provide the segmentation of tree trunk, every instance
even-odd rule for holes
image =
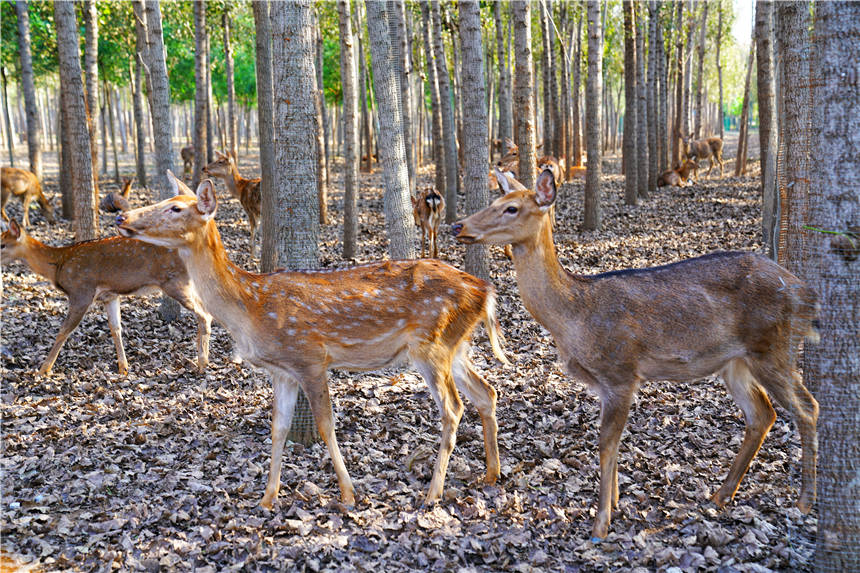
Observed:
[[[464,177],[464,185],[466,196],[466,216],[485,208],[489,203],[487,160],[488,156],[487,133],[487,115],[482,57],[480,9],[477,0],[461,0],[459,4],[461,52],[463,56],[461,79],[461,86],[464,108],[470,111],[463,118],[463,144],[465,156]],[[490,280],[486,246],[475,244],[466,247],[465,271],[484,280]]]
[[[582,42],[581,38],[582,18],[581,13],[577,19],[575,42],[575,54],[573,60],[573,87],[572,97],[573,109],[572,113],[573,117],[573,123],[572,132],[573,142],[574,164],[578,167],[582,166],[581,108],[580,103],[581,73],[581,56],[582,52],[581,48]]]
[[[392,259],[406,259],[415,257],[413,224],[402,120],[402,113],[399,107],[399,91],[393,66],[389,27],[392,14],[387,11],[384,3],[371,0],[366,3],[374,84],[374,90],[380,124],[378,138],[380,162],[383,168],[385,221],[389,242],[389,254]]]
[[[363,31],[363,27],[361,15],[361,2],[356,2],[356,8],[355,12],[356,22],[355,28],[358,45],[359,75],[359,96],[361,103],[361,129],[363,137],[362,149],[361,152],[366,159],[364,171],[371,173],[373,156],[371,128],[372,130],[372,120],[370,112],[368,108],[368,78],[365,52],[362,39]]]
[[[709,3],[704,2],[699,42],[697,49],[697,59],[698,63],[696,73],[696,93],[694,138],[699,140],[702,136],[703,86],[704,57],[706,38],[707,19]]]
[[[231,43],[231,20],[229,12],[229,4],[225,4],[223,9],[222,16],[223,37],[225,57],[225,72],[227,87],[227,120],[228,124],[227,128],[229,145],[229,150],[238,162],[237,116],[236,112],[234,78],[234,72],[233,51]]]
[[[444,145],[442,112],[435,60],[431,38],[432,32],[432,24],[429,3],[423,0],[420,4],[422,12],[422,19],[424,26],[424,33],[425,57],[427,69],[427,76],[431,98],[432,126],[432,147],[435,166],[435,187],[443,196],[447,196],[446,190],[445,149]]]
[[[573,161],[571,129],[572,129],[571,99],[570,86],[571,82],[570,67],[570,59],[572,46],[565,47],[564,43],[561,39],[559,43],[560,51],[560,59],[562,63],[560,96],[561,94],[562,153],[567,171],[564,178],[569,180]],[[571,22],[568,18],[568,4],[560,4],[559,8],[561,12],[560,23],[562,38],[567,37]]]
[[[6,130],[9,160],[11,166],[14,167],[14,146],[13,133],[9,110],[8,98],[7,81],[5,66],[0,66],[0,76],[2,76],[3,101],[4,115]]]
[[[860,174],[860,97],[856,65],[857,39],[860,34],[860,3],[843,1],[815,3],[816,86],[812,123],[812,164],[817,167],[811,172],[810,211],[806,222],[825,230],[847,231],[846,220],[855,226],[853,247],[846,237],[813,232],[807,253],[818,266],[813,284],[821,296],[820,332],[822,343],[805,347],[804,375],[815,379],[816,393],[820,405],[819,424],[818,534],[814,570],[822,572],[860,571],[860,482],[857,478],[857,446],[860,441],[860,326],[860,299],[857,295],[857,286],[860,282],[860,266],[856,258],[860,236]],[[853,260],[847,253],[853,248]]]
[[[681,30],[683,15],[683,2],[678,0],[677,5],[675,25],[675,33],[677,38],[676,49],[675,80],[675,105],[673,113],[672,144],[672,154],[670,160],[670,165],[674,168],[675,164],[680,165],[681,157],[681,138],[683,106],[682,104],[683,92],[684,63],[683,58],[683,36]]]
[[[137,180],[139,185],[145,189],[147,185],[145,147],[146,134],[144,121],[142,71],[141,63],[139,58],[135,56],[134,74],[132,98],[136,140],[136,152],[135,156]]]
[[[511,97],[511,80],[509,52],[505,50],[504,41],[502,15],[503,2],[493,2],[493,7],[496,30],[496,38],[498,58],[499,80],[498,98],[499,118],[498,138],[501,142],[501,154],[504,155],[507,151],[505,141],[509,139],[513,140]]]
[[[550,155],[556,155],[553,146],[553,128],[552,117],[555,104],[552,88],[552,40],[546,2],[539,2],[542,47],[541,62],[541,77],[543,93],[543,154]]]
[[[71,162],[70,149],[66,142],[66,136],[63,124],[62,101],[61,89],[57,88],[57,105],[55,109],[55,113],[57,122],[58,142],[57,150],[58,155],[59,180],[62,197],[61,196],[63,218],[73,220],[75,216],[75,198],[71,175]]]
[[[359,181],[359,149],[357,116],[358,110],[358,102],[356,68],[355,42],[350,17],[350,0],[339,0],[337,4],[339,15],[340,45],[341,49],[340,56],[341,81],[343,94],[344,178],[344,189],[343,257],[346,260],[354,259],[357,251],[357,201]]]
[[[511,4],[516,57],[515,68],[516,77],[514,95],[514,106],[517,111],[515,131],[519,162],[518,174],[520,182],[528,189],[533,189],[536,182],[536,141],[534,111],[535,105],[533,96],[531,24],[531,5],[527,2],[516,2]]]
[[[740,132],[738,142],[738,150],[735,165],[735,177],[740,176],[746,172],[746,164],[748,133],[751,74],[755,48],[755,44],[751,42],[745,83],[744,94],[741,116]]]
[[[586,101],[586,136],[587,168],[584,196],[585,204],[584,222],[583,226],[585,230],[598,230],[601,226],[600,190],[601,164],[600,141],[600,111],[602,68],[602,33],[599,20],[599,4],[597,0],[587,1],[588,35],[588,71]]]
[[[94,201],[98,204],[98,131],[94,113],[98,105],[98,47],[98,17],[95,0],[85,0],[83,4],[83,15],[85,30],[85,59],[84,57],[86,83],[85,87],[86,107],[86,115],[90,139],[90,150],[92,166]],[[105,173],[107,170],[106,146],[104,147]],[[106,132],[103,127],[102,132],[103,142],[106,142]]]
[[[437,80],[439,87],[442,116],[442,131],[444,143],[445,167],[445,181],[446,221],[450,223],[457,219],[457,205],[459,185],[459,167],[453,106],[447,61],[442,40],[441,21],[438,1],[431,1],[431,11],[432,39]]]
[[[322,41],[319,31],[319,20],[315,19],[316,23],[314,60],[315,68],[315,88],[314,93],[316,154],[317,166],[317,191],[319,224],[324,225],[328,223],[327,199],[328,185],[328,165],[327,161],[328,149],[326,130],[326,118],[324,98]]]
[[[271,272],[281,265],[281,255],[279,237],[280,229],[282,224],[278,197],[275,192],[274,181],[274,147],[273,86],[271,40],[271,32],[269,16],[269,2],[252,2],[255,28],[256,66],[259,142],[261,169],[261,259],[260,263],[262,272]],[[246,129],[250,131],[250,122],[246,122]]]
[[[757,61],[757,79],[760,157],[762,188],[762,239],[770,257],[775,259],[775,248],[774,239],[777,235],[778,207],[778,193],[776,179],[777,131],[776,107],[774,86],[773,19],[773,0],[758,0],[756,4],[756,19],[755,26]]]
[[[647,22],[645,16],[646,3],[640,0],[636,2],[636,37],[637,51],[636,74],[637,110],[637,149],[636,164],[638,171],[637,182],[638,196],[643,199],[648,199],[648,169],[649,163],[647,101],[647,90],[645,70],[646,53],[645,46],[645,37],[647,33]]]
[[[625,205],[638,205],[638,171],[636,167],[638,139],[637,135],[638,123],[637,116],[638,108],[636,82],[637,61],[637,49],[634,4],[634,0],[624,0],[622,6],[624,17],[624,56],[625,109],[623,141],[622,165],[625,178]]]
[[[669,111],[669,88],[668,75],[669,69],[668,60],[670,53],[665,50],[663,31],[663,25],[658,21],[657,32],[657,50],[659,85],[659,119],[657,127],[658,133],[658,141],[660,152],[658,156],[658,173],[661,173],[668,169],[669,163],[669,150],[670,150],[668,133]]]
[[[718,111],[719,133],[721,140],[725,141],[724,128],[723,81],[721,60],[720,57],[720,48],[722,41],[722,25],[723,19],[722,2],[717,2],[718,14],[718,31],[716,41],[716,51],[715,58],[718,75],[719,93]]]
[[[30,171],[34,173],[41,182],[42,175],[41,148],[40,150],[41,134],[34,81],[30,43],[29,15],[26,1],[18,0],[16,3],[19,54],[21,63],[21,70],[22,88],[26,109],[28,154]]]
[[[206,0],[194,0],[193,5],[195,40],[195,98],[193,144],[195,151],[191,187],[195,190],[203,177],[202,170],[207,164],[207,106],[208,94],[206,78],[207,71],[206,50]]]
[[[411,67],[406,34],[405,5],[403,0],[389,0],[388,5],[389,20],[391,31],[392,52],[394,60],[395,75],[398,85],[401,108],[403,129],[409,179],[409,186],[410,194],[415,188],[415,164],[412,133],[413,127],[413,116],[409,82]]]
[[[117,147],[114,124],[114,111],[109,84],[105,81],[103,84],[103,90],[107,108],[108,132],[104,132],[106,136],[109,131],[111,142],[114,166],[115,184],[120,185],[121,183],[118,165]]]
[[[657,109],[658,88],[657,83],[657,29],[658,7],[656,0],[651,0],[648,4],[649,41],[647,81],[648,85],[647,94],[647,113],[648,169],[648,192],[656,191],[656,184],[658,176],[658,160],[660,144],[657,133],[658,116]]]
[[[69,154],[69,165],[74,201],[74,227],[75,241],[93,240],[98,234],[98,220],[94,198],[93,165],[91,156],[90,135],[87,126],[86,106],[80,61],[79,35],[74,6],[71,2],[55,2],[53,7],[57,38],[57,49],[60,75],[61,111],[63,118],[63,144]]]

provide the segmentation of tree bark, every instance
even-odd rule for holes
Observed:
[[[13,133],[9,109],[6,71],[5,70],[5,66],[0,66],[0,75],[2,75],[3,104],[8,150],[9,161],[11,166],[14,167],[14,146]]]
[[[494,20],[495,21],[499,76],[498,102],[499,116],[498,138],[501,142],[501,154],[504,155],[507,151],[505,141],[513,138],[511,96],[511,81],[509,53],[505,50],[503,30],[502,11],[503,2],[493,2]]]
[[[358,46],[359,74],[359,95],[361,102],[361,123],[363,138],[362,152],[366,159],[366,164],[364,170],[369,173],[372,172],[373,151],[372,138],[372,119],[371,114],[368,108],[368,78],[365,52],[362,39],[363,31],[363,27],[361,15],[361,2],[356,2],[355,7],[356,24],[355,27]]]
[[[442,122],[442,112],[435,60],[431,41],[432,25],[429,3],[423,0],[420,4],[422,12],[422,19],[424,26],[424,40],[427,70],[427,76],[431,98],[432,136],[433,155],[435,166],[435,187],[442,195],[447,197],[446,188],[445,152]]]
[[[30,171],[41,181],[42,177],[41,142],[41,130],[34,81],[30,43],[29,15],[26,1],[18,0],[16,4],[19,55],[21,63],[21,82],[26,110],[28,155]]]
[[[573,117],[572,135],[573,139],[574,164],[578,167],[582,166],[582,142],[581,111],[580,100],[582,53],[581,47],[582,43],[581,35],[582,23],[582,15],[580,14],[577,19],[575,42],[575,52],[573,60],[573,86],[572,99],[573,109],[572,113]]]
[[[324,97],[322,40],[319,31],[319,21],[317,17],[315,29],[315,51],[314,56],[315,72],[314,76],[315,80],[314,102],[315,114],[315,135],[317,167],[317,189],[319,222],[322,226],[328,223],[327,199],[328,187],[328,164],[327,160],[328,150],[326,131],[326,117]]]
[[[662,23],[658,22],[657,31],[657,52],[659,84],[659,119],[657,127],[657,136],[659,148],[658,161],[658,174],[668,169],[669,163],[669,139],[668,134],[669,106],[668,59],[670,55],[665,49]]]
[[[464,108],[470,111],[463,118],[463,141],[465,161],[464,176],[464,185],[466,196],[466,214],[470,215],[486,207],[489,203],[487,160],[488,156],[487,133],[487,115],[482,55],[483,55],[481,32],[480,10],[477,0],[460,0],[459,5],[461,50],[463,57],[461,79],[461,85]],[[466,246],[465,271],[484,280],[490,280],[486,246],[476,244]]]
[[[120,186],[121,183],[119,174],[118,161],[117,146],[115,134],[114,119],[114,108],[111,95],[111,90],[107,81],[103,82],[103,88],[107,109],[108,131],[105,132],[105,137],[109,132],[110,136],[113,156],[115,183]]]
[[[459,186],[459,166],[456,137],[456,129],[447,61],[442,40],[441,17],[439,10],[439,2],[435,0],[430,1],[431,9],[432,39],[437,80],[439,87],[442,116],[442,130],[444,143],[445,161],[445,181],[446,221],[450,223],[457,219],[457,206]]]
[[[94,191],[94,201],[98,204],[98,132],[95,114],[99,102],[98,61],[98,17],[95,0],[85,0],[83,4],[83,15],[85,31],[85,48],[84,69],[86,81],[85,89],[87,122],[90,136],[90,146]],[[106,131],[102,128],[102,136],[105,146],[107,136]],[[104,147],[105,173],[107,170],[106,146]]]
[[[600,139],[600,111],[602,68],[602,32],[599,20],[599,4],[597,0],[587,0],[588,36],[588,71],[586,101],[586,148],[588,160],[584,196],[585,204],[584,222],[583,226],[585,230],[596,230],[601,227],[600,188],[601,164]]]
[[[856,287],[860,282],[860,265],[857,260],[860,214],[860,95],[856,65],[857,39],[860,34],[860,3],[843,1],[815,3],[816,85],[812,123],[812,164],[817,167],[811,172],[809,224],[827,230],[846,231],[846,220],[854,226],[853,260],[845,252],[853,247],[846,237],[812,232],[807,253],[818,266],[814,283],[821,297],[822,310],[820,318],[821,344],[805,348],[804,376],[815,379],[816,395],[820,403],[819,424],[818,532],[814,570],[822,572],[860,571],[860,482],[858,478],[858,446],[860,438],[860,303]]]
[[[535,104],[533,97],[531,22],[531,5],[527,2],[516,2],[511,4],[514,33],[514,48],[516,53],[515,74],[514,106],[517,111],[515,126],[516,144],[518,148],[519,167],[518,172],[520,182],[528,189],[533,189],[536,182],[536,142],[534,110]]]
[[[74,200],[74,227],[75,241],[93,240],[98,234],[98,220],[94,195],[93,167],[90,143],[90,134],[87,127],[86,105],[80,60],[78,28],[73,4],[69,2],[56,2],[53,6],[57,38],[57,48],[60,74],[61,112],[63,116],[63,144],[69,154],[69,164]]]
[[[757,79],[760,155],[762,190],[762,239],[770,257],[775,258],[775,238],[777,235],[778,207],[778,192],[776,179],[777,129],[776,107],[774,83],[773,22],[773,0],[758,0],[756,4],[756,20],[755,25],[757,64]]]
[[[647,91],[645,71],[646,52],[645,47],[645,39],[647,27],[645,15],[645,3],[639,0],[636,4],[637,25],[636,36],[637,52],[636,73],[637,109],[637,149],[636,166],[638,170],[637,183],[638,196],[643,199],[648,199],[648,173],[649,159],[648,136]]]
[[[649,41],[647,81],[648,85],[647,96],[648,155],[648,192],[656,191],[656,183],[659,175],[658,168],[658,158],[660,151],[660,143],[657,132],[657,126],[659,121],[657,100],[658,96],[657,50],[657,22],[659,11],[656,0],[652,0],[648,3],[649,19]]]
[[[206,0],[194,0],[193,7],[195,38],[195,98],[193,144],[195,150],[194,159],[194,166],[191,185],[195,190],[202,178],[202,170],[207,164],[207,113],[208,92],[206,78],[207,72],[206,43],[207,32],[206,27]]]
[[[405,9],[405,4],[403,0],[388,0],[389,21],[391,30],[392,51],[394,59],[395,76],[398,84],[405,146],[409,179],[410,195],[415,188],[415,165],[412,136],[413,122],[412,104],[410,96],[409,81],[411,70],[406,34]]]
[[[406,259],[415,257],[415,235],[412,222],[412,214],[401,111],[399,107],[399,92],[392,60],[389,26],[391,14],[387,12],[385,4],[371,0],[366,3],[375,95],[380,123],[378,138],[380,161],[383,168],[384,192],[384,209],[389,245],[389,253],[392,259]]]
[[[552,88],[552,40],[546,2],[542,0],[539,4],[542,47],[541,62],[541,77],[543,93],[543,154],[550,155],[555,155],[553,133],[553,124],[552,119],[555,103]]]
[[[746,172],[746,163],[749,122],[750,93],[751,75],[753,61],[755,48],[755,44],[751,42],[745,83],[744,94],[740,123],[740,132],[738,142],[738,150],[735,165],[735,177],[740,176]]]
[[[227,87],[227,111],[229,143],[229,148],[236,161],[238,161],[238,154],[237,119],[235,98],[234,71],[233,51],[231,43],[231,20],[229,12],[229,4],[225,4],[222,13],[222,18],[225,59],[225,71]]]
[[[638,136],[637,138],[638,123],[637,116],[638,108],[636,82],[637,60],[637,49],[634,4],[634,0],[624,0],[622,6],[624,17],[624,56],[625,109],[622,162],[625,179],[625,205],[638,205],[638,170],[636,166]]]
[[[146,189],[147,185],[145,150],[146,134],[144,121],[142,73],[142,67],[139,58],[135,56],[134,73],[132,91],[133,114],[135,127],[136,145],[136,151],[135,158],[137,179],[140,186]]]
[[[709,2],[704,2],[699,42],[697,49],[697,59],[698,63],[696,73],[696,93],[694,138],[699,140],[702,136],[703,88],[704,54],[705,51],[707,22]]]
[[[683,35],[681,31],[683,16],[683,2],[679,0],[677,4],[675,24],[675,33],[677,37],[676,48],[675,81],[675,105],[673,114],[672,143],[672,154],[670,160],[670,165],[674,168],[675,164],[680,165],[681,157],[681,138],[683,106],[682,108],[684,67],[683,54]]]
[[[725,141],[724,128],[724,111],[723,98],[724,100],[723,83],[722,68],[720,54],[720,48],[722,41],[722,25],[723,19],[722,2],[717,2],[718,14],[718,31],[716,41],[716,52],[715,57],[718,74],[719,94],[718,112],[719,132],[721,140]]]
[[[346,261],[356,257],[358,224],[357,217],[357,202],[359,179],[359,149],[357,116],[358,112],[358,102],[356,68],[355,42],[350,17],[350,0],[338,0],[340,43],[340,65],[343,96],[344,177],[344,189],[343,257]]]
[[[270,273],[281,264],[281,256],[279,238],[281,223],[278,198],[275,192],[274,181],[274,142],[273,91],[271,36],[269,13],[269,2],[259,1],[252,2],[255,28],[256,66],[258,121],[258,132],[261,167],[261,271]],[[245,128],[250,131],[249,121]]]

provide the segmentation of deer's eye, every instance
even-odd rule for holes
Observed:
[[[175,213],[178,213],[182,211],[181,207],[173,205],[169,210]]]
[[[516,206],[510,205],[512,206],[508,206],[505,210],[505,213],[515,214],[518,210]]]

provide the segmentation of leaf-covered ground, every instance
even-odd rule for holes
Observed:
[[[510,264],[499,249],[491,250],[493,279],[499,293],[499,313],[513,367],[493,361],[484,333],[476,337],[472,355],[478,368],[499,391],[498,416],[503,477],[495,488],[481,485],[484,460],[479,418],[468,403],[448,473],[444,500],[433,508],[421,508],[441,432],[438,415],[428,389],[413,370],[395,370],[359,375],[333,372],[331,380],[340,446],[361,498],[355,508],[343,508],[325,446],[288,446],[278,503],[271,513],[258,507],[268,470],[271,389],[265,374],[231,362],[232,342],[224,329],[214,324],[211,367],[201,376],[193,370],[195,325],[190,313],[167,325],[158,317],[156,297],[125,299],[122,320],[131,373],[118,377],[113,346],[103,311],[94,308],[68,341],[50,377],[34,377],[53,340],[66,309],[65,297],[19,263],[3,265],[2,503],[1,514],[3,559],[46,570],[303,570],[728,571],[809,570],[817,515],[803,516],[794,508],[799,486],[799,443],[796,431],[783,410],[731,505],[720,511],[708,499],[724,477],[744,435],[742,417],[716,376],[688,383],[648,382],[639,392],[620,446],[620,498],[608,539],[596,547],[589,540],[597,493],[597,400],[560,370],[552,339],[526,312],[517,293]],[[610,174],[603,179],[604,230],[581,232],[583,182],[566,183],[560,192],[556,240],[562,262],[574,272],[589,273],[666,263],[716,250],[760,249],[757,187],[753,177],[704,179],[689,189],[663,188],[637,208],[622,206],[623,178]],[[379,173],[362,176],[360,262],[385,256]],[[219,207],[218,222],[234,261],[248,268],[247,229],[238,201],[227,199]],[[341,179],[337,172],[330,199],[333,224],[323,229],[322,262],[340,264]],[[69,224],[49,228],[35,211],[33,234],[53,244],[70,241]],[[443,235],[443,259],[462,267],[464,249]],[[137,207],[154,196],[140,190],[131,202]],[[253,172],[253,161],[242,158],[243,171]],[[105,233],[111,233],[108,216],[102,217]],[[17,202],[9,213],[21,215]]]

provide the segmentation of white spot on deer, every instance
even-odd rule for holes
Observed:
[[[285,290],[282,289],[279,294],[280,294],[281,298],[282,297],[286,296]]]
[[[447,290],[448,294],[452,295],[456,294],[456,293],[455,289],[451,288],[448,288]]]
[[[295,316],[290,316],[289,319],[290,322],[293,323],[297,323],[297,317]]]
[[[288,329],[286,332],[288,336],[293,336],[296,334],[296,330],[294,329]]]
[[[416,283],[411,286],[411,289],[413,292],[417,292],[419,289],[420,288],[418,284]]]
[[[400,328],[404,327],[406,323],[406,319],[404,318],[402,318],[398,320],[397,323],[398,328]]]
[[[438,296],[434,298],[435,302],[439,303],[443,302],[443,298],[440,296]]]
[[[273,319],[277,319],[277,314],[273,312],[269,312],[268,314],[267,312],[267,316],[271,317]]]

